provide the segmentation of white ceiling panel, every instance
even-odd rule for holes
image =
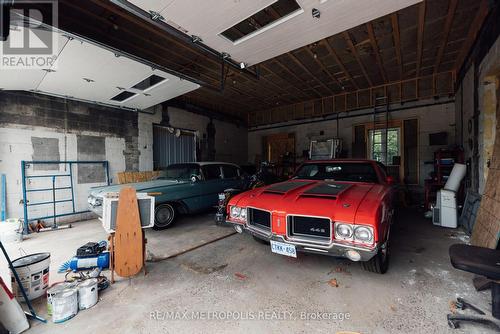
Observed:
[[[331,0],[327,1],[315,0],[296,0],[302,8],[303,12],[243,42],[236,44],[218,35],[222,32],[271,4],[276,0],[163,0],[164,9],[160,12],[166,22],[172,22],[186,30],[189,35],[200,36],[205,44],[221,52],[228,52],[235,60],[252,65],[258,63],[330,36],[417,3],[422,0]],[[155,9],[162,7],[157,0],[131,0],[134,4],[147,11],[153,8],[152,1]],[[319,9],[321,13],[320,19],[313,18],[311,13],[313,8]]]
[[[37,89],[55,94],[81,98],[82,99],[101,102],[109,99],[120,92],[119,87],[127,88],[131,87],[143,79],[151,71],[150,67],[123,57],[116,57],[112,52],[87,43],[83,43],[77,40],[71,40],[61,54],[55,72],[48,73]],[[92,80],[89,82],[84,79]]]
[[[129,108],[144,109],[199,88],[199,85],[172,75],[160,70],[154,69],[150,66],[124,56],[117,56],[114,52],[96,45],[76,39],[69,39],[60,32],[59,37],[59,55],[56,63],[50,70],[0,69],[0,88],[7,90],[33,90],[50,95],[54,95]],[[153,74],[166,79],[145,90],[133,89],[135,85],[148,78]],[[128,91],[136,95],[121,102],[110,100],[115,96],[124,91]]]

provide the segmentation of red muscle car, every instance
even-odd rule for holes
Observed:
[[[271,243],[272,252],[295,257],[298,251],[309,252],[347,258],[353,261],[361,261],[364,269],[378,273],[386,273],[388,266],[388,247],[389,233],[393,215],[393,199],[392,178],[387,176],[383,165],[374,160],[344,160],[309,161],[301,165],[290,180],[238,194],[229,201],[227,209],[227,222],[233,224],[237,232],[248,232],[257,240]]]

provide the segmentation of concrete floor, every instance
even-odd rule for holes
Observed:
[[[489,312],[490,291],[477,293],[471,285],[472,275],[451,268],[447,250],[450,244],[465,241],[465,235],[458,231],[434,227],[429,220],[423,219],[421,213],[406,211],[398,214],[392,237],[391,265],[387,274],[379,275],[366,272],[356,263],[318,255],[299,253],[297,260],[272,254],[268,245],[257,243],[248,235],[232,235],[178,256],[160,262],[148,263],[148,276],[140,274],[132,279],[122,279],[100,294],[100,301],[95,307],[81,312],[74,318],[62,324],[32,322],[30,333],[104,332],[109,333],[178,333],[291,332],[337,332],[342,330],[363,333],[494,333],[486,327],[463,324],[460,329],[452,330],[447,327],[446,316],[450,309],[450,301],[461,295]],[[197,240],[209,241],[232,233],[232,229],[214,226],[211,215],[203,214],[185,218],[171,229],[164,231],[148,231],[149,246],[158,253],[160,249],[187,249],[196,245]],[[102,239],[105,235],[99,224],[93,221],[75,224],[76,228],[37,235],[28,241],[10,247],[13,252],[20,246],[29,252],[50,250],[52,254],[52,271],[80,245],[90,240]],[[46,312],[44,299],[36,304],[42,315]],[[51,275],[51,282],[59,280],[61,276]],[[170,250],[162,252],[162,257],[171,254]],[[323,319],[318,319],[318,312],[322,312]],[[333,286],[333,278],[338,283],[338,287]]]

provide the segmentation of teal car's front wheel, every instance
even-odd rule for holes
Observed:
[[[168,203],[164,203],[156,206],[155,210],[154,225],[154,229],[158,230],[162,230],[172,226],[175,220],[177,214],[175,208],[172,204]]]

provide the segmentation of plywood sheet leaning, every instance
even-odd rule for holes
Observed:
[[[477,217],[476,222],[473,229],[471,241],[473,245],[496,249],[500,236],[500,121],[496,126],[496,136],[491,160],[485,187]],[[497,119],[500,119],[500,106],[494,106],[497,108],[496,115]]]
[[[135,189],[127,187],[120,190],[117,216],[116,229],[114,239],[114,269],[117,274],[122,277],[129,277],[135,275],[142,269],[144,262],[144,245],[143,232],[141,228],[137,198]]]
[[[118,172],[117,175],[118,179],[118,183],[121,184],[140,182],[144,182],[149,181],[154,179],[160,175],[160,171],[148,171],[144,172]]]

